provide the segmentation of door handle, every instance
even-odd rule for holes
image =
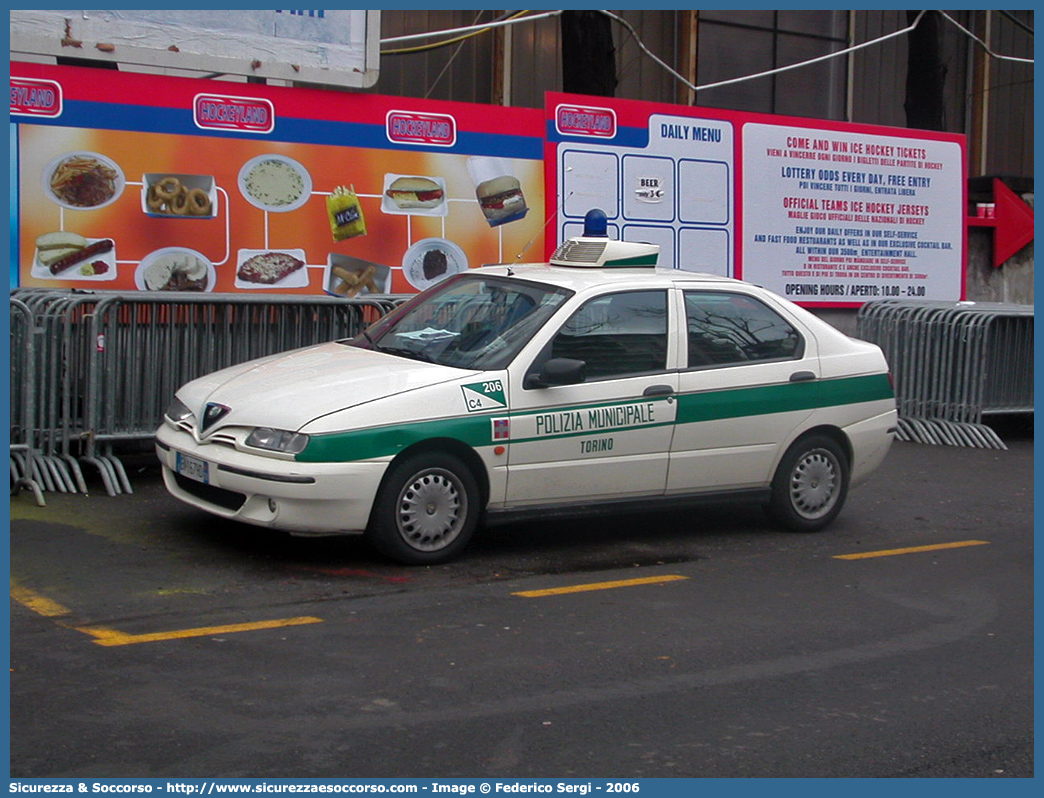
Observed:
[[[674,389],[671,385],[663,384],[659,384],[655,385],[651,385],[644,390],[643,395],[645,397],[666,396],[674,393]]]
[[[800,371],[793,373],[790,377],[790,382],[797,382],[812,381],[818,378],[815,373],[811,371]]]

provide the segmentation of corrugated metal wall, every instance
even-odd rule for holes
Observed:
[[[430,48],[443,39],[427,39],[383,46],[379,78],[373,90],[380,94],[482,103],[491,103],[495,97],[493,83],[494,62],[492,33],[482,33],[442,46]],[[407,11],[384,10],[381,14],[381,39],[439,30],[452,29],[490,21],[496,17],[498,12],[490,11],[411,10]]]
[[[521,107],[542,108],[544,101],[543,96],[545,91],[562,91],[561,36],[558,18],[551,18],[529,24],[516,25],[504,36],[509,37],[510,65],[510,104]]]
[[[677,70],[679,61],[678,48],[679,14],[685,12],[671,11],[613,11],[633,28],[633,32],[625,26],[614,22],[613,29],[617,53],[617,75],[618,83],[616,96],[644,100],[673,103],[678,102],[679,82],[667,71],[642,51],[635,39],[635,35],[655,55]]]
[[[856,52],[850,56],[853,62],[851,87],[852,113],[850,121],[903,127],[906,123],[903,105],[905,90],[907,45],[905,37],[898,37]],[[852,44],[857,45],[883,36],[907,26],[905,11],[870,11],[854,15],[854,34]]]
[[[702,11],[613,11],[628,23],[613,22],[618,82],[615,97],[677,104],[685,94],[684,86],[639,48],[635,36],[658,57],[701,86],[821,56],[905,28],[908,24],[905,10],[795,11],[777,10]],[[545,91],[561,91],[561,34],[557,17],[472,35],[436,49],[383,56],[376,93],[541,108]],[[698,92],[696,105],[904,127],[908,37],[902,35],[841,58],[747,82]],[[1032,176],[1034,163],[1033,132],[1033,65],[993,60],[949,22],[942,24],[942,57],[946,65],[944,129],[969,135],[969,153],[977,158],[980,142],[985,141],[986,157],[971,164],[970,173]],[[988,40],[997,53],[1033,58],[1033,12],[951,11],[952,18]],[[507,11],[383,10],[382,37],[453,28],[493,20]],[[694,69],[683,66],[690,35],[698,50]],[[386,45],[385,51],[424,44]],[[988,92],[975,79],[984,74]]]
[[[852,108],[852,121],[906,127],[905,101],[908,51],[908,37],[901,36],[859,51],[853,55]],[[969,53],[969,40],[954,26],[946,24],[942,26],[941,57],[946,67],[944,90],[944,129],[949,132],[966,132]],[[853,45],[857,45],[909,26],[905,11],[862,11],[853,16],[854,32]],[[955,19],[966,25],[971,12],[954,12]]]
[[[846,45],[848,12],[838,11],[701,11],[699,18],[699,36],[698,85],[702,86],[768,71],[842,50]],[[845,59],[841,58],[740,83],[699,91],[697,104],[733,109],[841,120],[845,113]]]
[[[988,98],[987,159],[983,174],[1032,176],[1034,149],[1034,73],[1032,64],[989,60]],[[1018,22],[1032,30],[1034,11],[990,12],[991,18],[989,42],[991,49],[998,53],[1032,59],[1034,55],[1033,38]],[[1015,21],[1004,15],[1009,13]]]

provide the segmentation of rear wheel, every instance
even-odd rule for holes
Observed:
[[[830,437],[823,435],[811,435],[795,442],[783,457],[773,480],[771,498],[768,507],[771,515],[788,530],[809,532],[817,531],[830,524],[840,511],[846,499],[849,481],[849,467],[847,457],[841,447]]]
[[[452,559],[468,544],[477,524],[480,511],[478,486],[469,469],[456,457],[442,453],[424,453],[410,457],[393,465],[377,494],[367,534],[374,546],[383,554],[405,564],[435,564]]]

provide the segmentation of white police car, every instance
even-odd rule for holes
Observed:
[[[443,562],[461,552],[482,520],[587,508],[624,509],[693,500],[753,500],[763,503],[786,529],[813,531],[828,525],[841,510],[848,490],[879,466],[891,445],[897,415],[886,361],[877,346],[849,338],[805,310],[754,285],[721,277],[655,268],[657,247],[588,235],[563,243],[549,264],[487,266],[448,278],[399,307],[355,339],[326,343],[238,365],[189,382],[179,390],[155,439],[166,486],[175,497],[216,515],[303,535],[365,533],[381,552],[404,563]]]

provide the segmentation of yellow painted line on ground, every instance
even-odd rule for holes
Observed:
[[[18,585],[12,581],[10,587],[10,594],[12,599],[34,612],[45,617],[62,617],[70,614],[68,609],[57,602],[40,595],[29,589]]]
[[[677,575],[668,575],[666,576],[640,578],[625,580],[604,582],[528,591],[516,592],[511,595],[525,597],[542,597],[574,593],[653,584],[659,584],[688,579],[688,577]]]
[[[177,630],[143,634],[128,634],[103,627],[71,627],[93,637],[96,644],[103,646],[118,646],[208,636],[220,635],[251,631],[280,628],[316,623],[321,623],[322,619],[310,616],[302,616],[294,618]]]
[[[928,545],[895,549],[834,556],[835,559],[854,560],[908,554],[983,545],[988,545],[988,541],[971,540],[951,543]]]
[[[129,634],[105,627],[91,626],[75,626],[66,622],[59,622],[60,625],[91,636],[96,644],[104,646],[115,646],[235,633],[294,626],[323,622],[319,617],[301,616],[292,618],[197,628],[145,634]],[[11,581],[10,594],[13,600],[40,615],[51,618],[60,618],[70,615],[70,611],[59,603],[42,596],[27,588],[18,585]]]

